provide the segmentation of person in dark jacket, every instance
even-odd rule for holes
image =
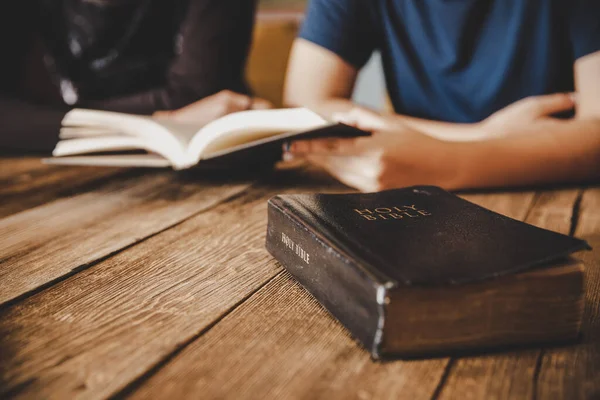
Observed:
[[[149,115],[156,113],[162,116],[206,122],[230,112],[269,106],[264,101],[252,99],[244,79],[244,69],[251,40],[256,2],[252,0],[26,0],[7,2],[0,7],[0,148],[11,150],[51,150],[57,141],[61,119],[70,108],[79,107]]]

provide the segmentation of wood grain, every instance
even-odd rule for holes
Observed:
[[[182,352],[133,394],[133,398],[179,398],[188,393],[203,393],[208,398],[325,398],[394,399],[398,398],[417,399],[429,399],[437,393],[438,385],[445,373],[448,362],[447,358],[416,361],[400,361],[385,363],[372,362],[367,352],[354,342],[340,324],[331,317],[307,292],[296,285],[288,275],[284,274],[271,282]],[[532,193],[506,195],[502,194],[468,195],[469,200],[489,206],[493,205],[496,210],[511,216],[524,216],[534,197]]]
[[[303,289],[287,273],[283,273],[267,285],[190,346],[133,394],[133,398],[181,398],[190,393],[202,393],[205,398],[272,399],[278,398],[311,399],[342,399],[353,398],[366,399],[429,398],[444,370],[445,360],[399,362],[382,364],[372,361],[367,352],[358,347],[342,326],[338,323]]]
[[[266,206],[263,195],[238,199],[221,205],[100,263],[0,313],[0,335],[3,345],[0,375],[4,394],[24,398],[103,398],[114,393],[158,363],[178,347],[196,335],[278,272],[278,268],[263,250]]]
[[[125,250],[71,277],[0,312],[0,395],[28,398],[103,398],[112,395],[168,358],[182,346],[202,333],[230,310],[281,271],[264,249],[264,238],[266,227],[266,198],[284,189],[284,181],[291,191],[305,191],[305,186],[290,174],[275,175],[272,183],[250,190],[147,240]],[[313,184],[315,190],[325,189]]]
[[[580,255],[587,267],[586,298],[586,305],[582,327],[582,343],[564,347],[544,350],[540,362],[540,369],[536,387],[537,399],[600,399],[600,189],[589,189],[583,195],[576,233],[577,236],[587,238],[594,250],[590,252],[585,252]]]
[[[522,220],[527,216],[533,205],[537,194],[533,191],[522,191],[524,192],[504,193],[500,192],[459,194],[464,199],[491,210],[517,220]]]
[[[40,158],[28,157],[20,158],[0,158],[0,218],[38,206],[60,198],[67,197],[85,189],[89,189],[91,185],[98,185],[112,177],[125,173],[124,169],[110,168],[70,167],[47,165],[41,163]]]
[[[70,274],[98,260],[178,223],[217,204],[227,198],[243,192],[251,184],[247,181],[227,183],[212,182],[208,180],[188,181],[179,181],[171,171],[147,176],[115,180],[90,192],[56,201],[0,220],[0,247],[2,251],[0,262],[0,304],[7,302]]]
[[[540,352],[539,348],[522,350],[472,357],[465,357],[454,359],[445,383],[438,398],[445,399],[531,399],[534,393],[536,374],[536,368]],[[535,204],[527,215],[523,213],[514,217],[526,218],[526,222],[545,228],[564,233],[569,233],[571,227],[573,210],[579,195],[579,190],[562,190],[556,191],[541,192],[536,198]]]
[[[42,164],[40,158],[36,157],[26,156],[19,157],[15,156],[10,156],[0,155],[0,180],[3,180],[17,174],[32,171],[36,169],[42,169],[47,167],[46,165]]]
[[[104,398],[110,396],[144,398],[297,398],[418,399],[445,398],[474,399],[525,398],[600,399],[600,250],[581,255],[588,267],[587,294],[583,343],[540,350],[533,349],[470,357],[376,363],[349,336],[346,331],[264,251],[265,199],[275,192],[346,191],[327,179],[287,170],[249,188],[251,181],[178,180],[173,173],[141,174],[116,172],[95,176],[91,169],[66,169],[41,165],[37,159],[0,159],[0,218],[4,209],[13,215],[0,221],[0,304],[0,341],[0,398]],[[588,239],[595,248],[600,249],[600,189],[558,191],[462,194],[465,198],[506,215],[558,231],[575,233]],[[6,199],[22,208],[2,208]]]

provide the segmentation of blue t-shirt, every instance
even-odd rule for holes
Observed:
[[[359,68],[363,66],[374,50],[381,50],[388,91],[396,112],[422,118],[455,122],[477,122],[507,105],[527,96],[574,91],[573,66],[576,59],[600,50],[600,0],[311,0],[300,37],[332,51],[347,62]]]

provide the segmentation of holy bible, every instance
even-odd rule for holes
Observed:
[[[584,266],[569,255],[573,252],[590,248],[585,241],[536,227],[490,211],[436,187],[422,186],[367,194],[314,194],[280,195],[269,200],[266,248],[296,279],[309,292],[376,358],[417,357],[473,352],[509,346],[568,341],[578,337],[584,305]]]

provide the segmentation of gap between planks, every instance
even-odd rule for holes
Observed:
[[[109,398],[114,399],[121,399],[127,397],[132,394],[142,386],[146,380],[155,374],[178,355],[187,347],[215,326],[252,296],[276,279],[280,277],[284,272],[280,271],[267,280],[254,290],[253,290],[241,299],[230,308],[225,311],[209,324],[191,337],[170,353],[166,354],[164,358],[160,360],[143,374],[134,380]]]
[[[299,288],[286,273],[263,288],[204,335],[192,343],[133,394],[133,398],[144,398],[150,395],[156,398],[177,398],[192,393],[203,393],[206,397],[225,398],[232,396],[239,398],[276,398],[282,396],[298,398],[395,398],[430,399],[449,368],[448,358],[417,361],[400,361],[388,363],[372,362],[367,352],[358,347],[342,327],[327,314],[309,294]],[[502,195],[469,195],[467,199],[517,218],[524,216],[533,201],[534,193]]]
[[[600,226],[600,188],[595,187],[585,190],[582,195],[577,208],[579,217],[576,221],[575,235],[587,238],[594,250],[590,252],[583,253],[582,257],[587,266],[586,273],[586,300],[582,330],[582,342],[562,347],[545,349],[540,357],[535,396],[538,399],[595,399],[600,398]]]
[[[277,307],[277,303],[244,311],[255,302],[266,302],[264,291],[274,289],[275,282],[259,292],[239,309],[230,314],[223,322],[191,345],[135,393],[133,397],[142,398],[149,394],[161,398],[181,395],[198,391],[218,397],[232,395],[228,390],[238,391],[242,385],[244,397],[275,397],[283,394],[283,388],[298,391],[293,393],[301,398],[335,397],[344,398],[353,394],[359,397],[372,398],[387,395],[390,399],[399,394],[397,381],[377,387],[359,384],[382,373],[357,373],[348,379],[351,390],[338,384],[338,392],[313,392],[314,386],[322,390],[325,385],[319,371],[332,378],[324,372],[322,364],[334,363],[325,369],[342,371],[349,359],[357,361],[346,353],[353,353],[353,348],[327,355],[324,360],[320,359],[308,368],[315,376],[298,378],[298,382],[303,382],[303,387],[299,387],[292,376],[280,383],[278,376],[268,375],[271,370],[302,372],[294,369],[288,360],[297,360],[308,344],[303,342],[296,353],[288,354],[282,360],[279,356],[276,362],[262,358],[268,369],[262,379],[257,379],[255,369],[265,368],[257,365],[244,366],[240,354],[247,355],[251,349],[236,351],[237,345],[244,344],[238,338],[224,335],[244,328],[244,324],[250,323],[252,328],[257,329],[266,322],[262,317],[253,322],[252,316],[263,313]],[[539,354],[538,350],[526,350],[507,354],[453,359],[453,363],[438,365],[444,370],[431,396],[443,398],[529,398],[533,395],[532,386]],[[516,207],[517,214],[528,210],[523,214],[512,217],[527,217],[529,222],[551,229],[568,232],[577,219],[571,217],[578,206],[579,191],[544,192],[535,197],[534,207]],[[277,333],[263,332],[254,344],[258,345],[267,338],[277,342],[283,336],[292,343],[301,332],[277,331],[280,325],[273,324],[269,327]],[[228,389],[226,382],[219,380],[219,376],[228,376],[225,371],[234,376],[241,375],[252,382],[236,381],[235,389]],[[428,398],[419,391],[426,384],[419,387],[403,387],[402,393],[408,398]],[[217,357],[209,357],[220,347],[224,347],[220,352],[238,358],[233,361],[222,361]],[[337,340],[330,340],[312,352],[322,353],[337,347]],[[310,340],[319,340],[326,330],[321,327],[311,334]],[[217,360],[223,364],[213,371],[213,367],[202,360],[203,355],[212,361]],[[443,384],[446,374],[450,383],[449,388]],[[287,298],[295,298],[289,292],[282,302]],[[532,369],[527,366],[530,361],[534,364]],[[508,201],[513,201],[516,196],[511,196]],[[436,375],[430,370],[430,378]],[[287,303],[287,309],[294,305]],[[484,204],[493,209],[494,205]],[[279,318],[281,311],[274,316]],[[401,371],[405,376],[408,371]]]
[[[215,206],[225,200],[240,194],[250,187],[251,182],[216,183],[207,180],[189,181],[179,181],[171,171],[146,176],[115,180],[92,191],[69,198],[59,200],[0,220],[0,247],[2,251],[0,262],[0,279],[7,284],[0,286],[0,305],[14,302],[64,279],[92,265],[97,261],[105,258]]]
[[[463,357],[457,358],[444,386],[439,394],[439,399],[479,399],[483,398],[496,399],[530,399],[535,398],[538,388],[538,377],[544,350],[536,349],[529,349],[476,357]],[[581,189],[565,189],[556,191],[542,191],[536,197],[535,204],[527,216],[526,222],[548,229],[567,234],[572,231],[577,222],[577,214],[581,197]]]
[[[132,174],[131,170],[112,168],[75,167],[54,166],[42,164],[40,159],[31,157],[13,158],[0,157],[0,219],[50,202],[58,199],[67,197],[99,186],[114,178]]]
[[[253,292],[281,270],[264,251],[264,236],[266,217],[266,198],[282,189],[281,184],[248,191],[227,203],[222,203],[210,210],[87,269],[52,287],[0,312],[0,331],[5,351],[1,351],[0,374],[4,391],[18,396],[103,398],[118,392],[185,345],[188,340]],[[294,191],[306,189],[309,185],[299,185]],[[312,190],[326,189],[312,184]],[[292,180],[295,187],[299,182]]]

